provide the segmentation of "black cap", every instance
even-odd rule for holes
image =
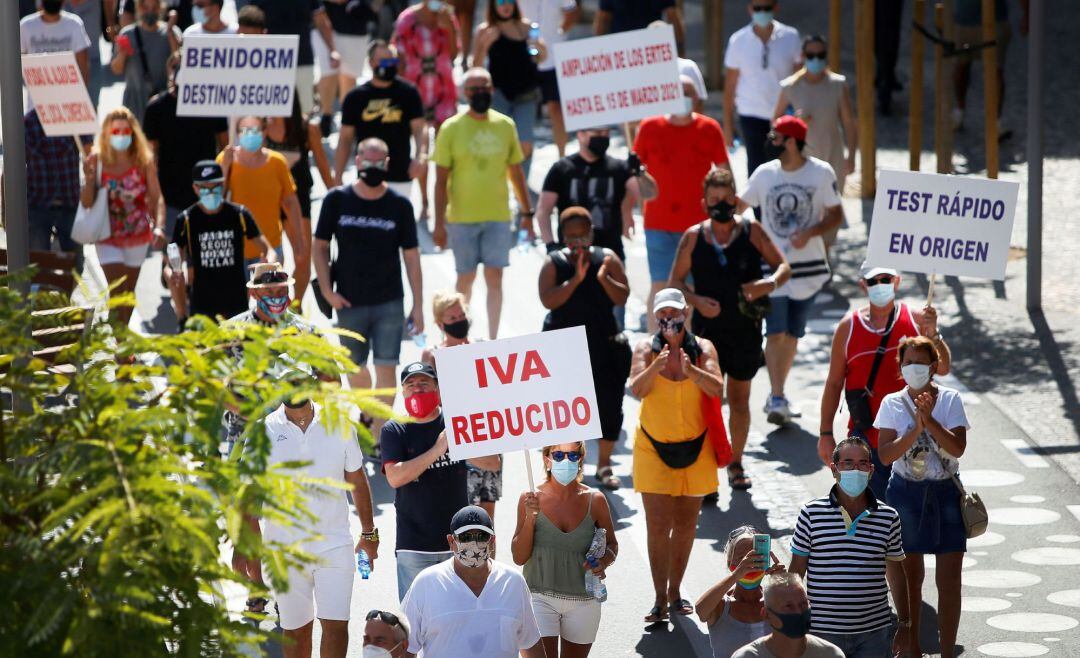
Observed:
[[[400,379],[401,384],[404,384],[407,379],[415,375],[426,375],[437,381],[437,377],[435,369],[429,364],[421,362],[414,362],[404,367],[401,372]]]
[[[494,536],[493,523],[489,515],[482,507],[471,505],[462,508],[454,514],[451,523],[451,534],[455,535],[471,530],[480,530]]]
[[[192,179],[194,183],[199,183],[222,182],[224,178],[223,170],[219,164],[212,160],[201,160],[194,165],[192,172]]]

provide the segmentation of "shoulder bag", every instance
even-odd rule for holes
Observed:
[[[102,184],[102,169],[104,165],[99,160],[97,175],[97,190],[95,200],[91,207],[87,208],[80,202],[77,207],[70,234],[73,240],[84,245],[92,244],[106,240],[111,236],[111,230],[108,209],[108,191]]]
[[[887,345],[893,329],[893,321],[896,310],[895,304],[887,320],[887,329],[877,349],[866,385],[860,389],[849,389],[845,391],[845,397],[854,430],[864,432],[873,427],[873,416],[870,403],[874,384],[883,359],[887,351]],[[856,309],[852,316],[852,322],[858,321]]]

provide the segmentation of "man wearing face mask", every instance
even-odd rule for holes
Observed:
[[[742,467],[741,460],[750,424],[749,398],[751,382],[764,360],[761,345],[762,318],[768,309],[768,295],[790,279],[791,269],[775,244],[759,223],[750,218],[735,219],[736,196],[734,180],[729,170],[716,168],[705,177],[702,207],[710,218],[684,232],[680,242],[669,284],[683,291],[689,304],[696,309],[691,321],[692,332],[710,340],[716,348],[720,368],[726,377],[726,395],[729,405],[729,419],[732,461],[727,467],[729,483],[734,490],[745,490],[752,486]],[[763,261],[774,273],[764,277]]]
[[[369,61],[373,74],[370,80],[348,92],[342,103],[341,126],[335,158],[335,181],[340,186],[349,156],[357,143],[373,137],[383,140],[389,147],[389,165],[387,181],[391,189],[410,200],[412,192],[412,179],[417,178],[427,166],[428,139],[423,106],[420,94],[416,87],[398,76],[399,60],[395,48],[381,40],[375,40],[368,49]],[[415,146],[416,158],[410,157],[410,140]]]
[[[714,119],[691,111],[697,95],[693,79],[680,75],[685,110],[681,113],[647,118],[641,123],[636,136],[633,149],[654,178],[658,188],[658,196],[644,203],[644,227],[651,286],[647,305],[651,308],[656,292],[667,286],[678,245],[684,231],[706,217],[700,203],[701,193],[700,183],[712,168],[730,169],[723,131]],[[650,314],[647,320],[648,333],[655,333],[657,324]]]
[[[366,617],[363,640],[362,658],[405,658],[408,644],[409,626],[405,616],[375,609],[369,612]]]
[[[124,28],[114,42],[114,54],[110,66],[113,73],[124,77],[123,103],[141,122],[144,118],[145,108],[150,98],[167,88],[168,79],[166,65],[169,56],[179,49],[182,36],[180,29],[176,27],[176,13],[171,13],[168,23],[160,20],[162,8],[160,0],[137,0],[138,22]]]
[[[454,557],[426,569],[417,576],[403,602],[403,609],[411,624],[407,656],[415,656],[421,652],[433,658],[465,656],[481,656],[488,658],[540,658],[546,655],[533,609],[530,591],[521,573],[491,558],[496,536],[490,516],[479,506],[466,506],[453,515],[445,540],[450,546]]]
[[[236,24],[224,22],[221,18],[224,0],[195,0],[192,4],[191,13],[192,24],[183,30],[183,34],[185,38],[191,35],[208,35],[212,34],[225,35],[231,35],[239,32]]]
[[[914,309],[895,299],[902,278],[898,271],[864,262],[860,269],[860,287],[868,296],[868,304],[846,315],[837,326],[832,343],[829,372],[822,395],[818,455],[827,464],[835,447],[834,421],[843,395],[849,411],[848,434],[858,434],[870,445],[875,468],[870,487],[877,498],[884,501],[891,468],[882,464],[878,456],[878,431],[872,424],[885,395],[904,389],[904,383],[895,357],[900,341],[905,338],[923,335],[934,341],[940,355],[937,372],[945,376],[951,369],[951,352],[938,330],[936,309],[928,305],[921,309]]]
[[[83,20],[77,15],[63,10],[64,0],[40,0],[40,11],[28,15],[21,19],[19,27],[21,54],[35,54],[67,51],[72,52],[83,79],[89,85],[90,83],[90,65],[92,53],[96,52],[96,45],[90,38]],[[35,107],[31,99],[27,107],[28,111]]]
[[[808,502],[801,509],[792,538],[789,571],[805,578],[812,608],[820,610],[822,614],[811,614],[810,630],[841,648],[846,658],[879,658],[889,654],[891,643],[888,633],[891,621],[886,571],[902,574],[904,555],[900,518],[896,510],[879,501],[868,489],[869,478],[874,469],[868,444],[860,437],[849,437],[839,443],[833,453],[830,469],[836,482],[828,495]],[[902,620],[907,618],[906,601],[899,601],[898,614]]]
[[[768,626],[772,629],[771,633],[735,651],[731,658],[844,658],[845,654],[838,647],[822,638],[809,634],[811,611],[806,588],[801,577],[793,573],[779,572],[768,576],[764,582],[764,607],[762,616]]]
[[[259,248],[262,256],[272,262],[277,258],[268,241],[261,235],[252,216],[244,207],[224,200],[223,191],[224,178],[220,165],[210,159],[197,162],[192,172],[193,188],[199,201],[180,213],[170,241],[179,247],[182,261],[188,261],[186,284],[183,271],[174,271],[166,258],[164,276],[168,282],[178,320],[178,327],[182,328],[187,317],[191,314],[230,318],[247,309],[243,252],[245,239],[253,241]],[[190,314],[186,302],[188,285],[191,290]]]

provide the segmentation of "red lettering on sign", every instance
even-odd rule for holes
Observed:
[[[589,422],[591,415],[591,410],[587,400],[582,397],[576,397],[572,403],[572,413],[575,422],[580,425],[585,425]]]
[[[541,411],[540,407],[535,404],[530,404],[525,409],[525,422],[530,432],[537,433],[543,429],[543,426],[540,421],[533,421],[534,414],[539,415]]]
[[[512,410],[507,410],[506,419],[506,423],[508,431],[511,436],[520,436],[523,432],[524,429],[523,414],[521,407],[517,407]]]
[[[468,420],[462,416],[455,416],[451,418],[452,430],[454,435],[455,445],[467,444],[472,442],[468,433]]]
[[[554,425],[555,429],[563,429],[569,426],[571,417],[569,406],[565,401],[557,400],[552,403],[554,414]]]
[[[489,411],[486,415],[489,437],[490,440],[496,440],[502,437],[505,429],[503,417],[498,411]]]
[[[525,364],[523,369],[521,381],[528,381],[532,376],[537,375],[543,378],[547,378],[551,375],[536,350],[529,350],[525,356]]]
[[[487,440],[487,435],[483,433],[485,429],[483,422],[484,417],[484,413],[474,413],[469,415],[469,420],[472,427],[473,437],[473,441],[478,442]]]
[[[488,358],[489,363],[496,376],[503,385],[512,383],[518,356],[515,352],[509,355],[505,370],[502,366],[498,358],[493,356]]]
[[[478,386],[480,388],[486,388],[488,385],[486,371],[483,360],[477,358],[474,362],[477,376]]]

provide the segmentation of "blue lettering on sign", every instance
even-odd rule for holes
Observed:
[[[989,254],[989,242],[974,240],[923,236],[919,241],[919,254],[925,257],[954,260],[986,262]],[[897,234],[893,234],[894,242]],[[892,243],[889,250],[892,251]]]
[[[1004,218],[1005,204],[1002,200],[989,199],[972,196],[962,196],[959,191],[953,195],[941,194],[937,195],[936,214],[951,217],[973,219],[992,219],[998,222]],[[887,209],[903,212],[922,213],[934,212],[934,193],[894,189],[886,189],[885,193],[888,199]]]
[[[912,254],[914,243],[914,236],[909,234],[897,233],[892,233],[890,237],[889,248],[889,253]]]
[[[184,66],[188,68],[225,69],[290,69],[294,67],[295,50],[291,48],[247,48],[232,46],[210,46],[201,48],[186,48]]]

